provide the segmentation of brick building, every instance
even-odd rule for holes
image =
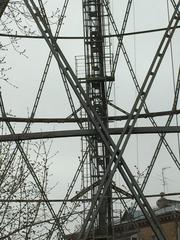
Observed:
[[[162,196],[157,202],[158,207],[160,208],[154,210],[157,217],[160,223],[165,235],[167,239],[168,240],[180,240],[180,202],[172,200],[167,199]],[[156,238],[151,228],[146,220],[143,216],[141,212],[142,211],[137,211],[134,216],[132,219],[132,217],[124,221],[119,224],[115,225],[115,232],[116,234],[115,239],[122,240],[156,240]]]
[[[116,222],[114,225],[114,236],[113,240],[155,240],[157,239],[147,221],[141,211],[137,210],[133,217],[127,212],[120,219],[120,223]],[[154,209],[154,211],[167,239],[168,240],[180,240],[180,201],[169,200],[164,198],[163,193],[157,203],[158,208]],[[78,237],[78,231],[73,234],[67,235],[65,240],[76,240]],[[91,239],[106,239],[102,236],[97,238],[88,238]],[[131,209],[128,211],[131,212]]]

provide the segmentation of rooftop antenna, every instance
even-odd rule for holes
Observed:
[[[170,168],[171,167],[165,167],[163,168],[162,169],[162,180],[163,184],[162,182],[163,187],[163,191],[165,194],[166,186],[166,179],[165,181],[166,177],[165,179],[165,172],[164,174],[165,170],[166,170]]]

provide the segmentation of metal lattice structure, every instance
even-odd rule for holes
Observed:
[[[48,222],[45,215],[44,223],[46,230],[40,239],[102,239],[118,239],[115,230],[117,216],[114,212],[114,199],[118,200],[124,215],[128,212],[131,217],[139,207],[158,240],[166,239],[159,222],[149,202],[143,192],[147,184],[159,153],[163,144],[179,171],[180,169],[180,162],[166,138],[166,133],[180,133],[180,126],[170,126],[174,116],[179,114],[178,105],[180,82],[180,70],[178,70],[177,79],[174,89],[173,105],[171,111],[150,112],[148,108],[147,99],[159,69],[176,31],[178,31],[180,17],[179,13],[180,1],[170,0],[173,7],[173,13],[164,32],[155,54],[142,84],[140,85],[123,40],[126,33],[126,29],[133,2],[132,0],[127,1],[120,32],[111,10],[111,1],[105,0],[82,0],[84,55],[76,58],[76,73],[67,59],[57,40],[67,11],[69,0],[64,1],[61,13],[58,19],[57,27],[54,34],[48,16],[44,1],[24,0],[23,5],[30,15],[33,22],[37,27],[44,41],[50,50],[31,113],[29,118],[8,117],[5,108],[2,96],[0,94],[1,121],[5,123],[10,134],[2,134],[0,138],[2,142],[14,141],[15,145],[1,173],[0,186],[6,181],[8,172],[11,168],[16,158],[17,152],[21,155],[22,160],[34,182],[40,197],[39,204],[43,202],[51,218]],[[62,138],[65,137],[81,137],[81,149],[82,157],[80,157],[79,165],[58,210],[54,208],[42,183],[23,145],[23,141],[48,138]],[[53,57],[55,59],[71,109],[71,115],[66,118],[35,118],[37,109]],[[124,156],[132,135],[145,133],[158,134],[159,140],[141,185],[132,172]],[[118,106],[110,100],[113,84],[115,84],[119,58],[122,54],[137,92],[135,100],[129,112]],[[30,132],[31,124],[38,123],[77,123],[79,129],[73,130]],[[66,224],[77,210],[81,223],[76,232],[68,235],[66,231]],[[25,239],[33,239],[31,231],[36,224],[35,221],[23,225],[26,230]],[[22,133],[16,134],[11,122],[25,122],[26,124]],[[146,117],[152,126],[137,127],[137,121]],[[156,116],[168,116],[167,121],[163,126],[159,126],[155,119]],[[10,1],[1,1],[0,6],[0,17],[2,17]],[[126,186],[125,190],[117,185],[115,175],[119,175]],[[117,37],[117,48],[113,55],[111,37]],[[117,109],[121,113],[120,117],[110,115],[110,107]],[[74,193],[74,187],[81,174],[82,180],[78,192]],[[13,236],[14,232],[9,229],[10,234],[1,235],[1,240]],[[113,127],[112,122],[124,121],[122,127]],[[135,199],[134,203],[129,210],[127,199]],[[17,232],[24,228],[19,225]],[[120,136],[116,142],[114,135]],[[119,223],[124,218],[119,216]],[[133,216],[128,220],[133,221]]]

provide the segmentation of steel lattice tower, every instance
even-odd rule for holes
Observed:
[[[82,2],[83,6],[83,17],[84,35],[85,39],[84,43],[85,51],[85,63],[86,91],[93,106],[98,114],[104,125],[108,128],[108,120],[107,97],[107,84],[109,80],[112,80],[111,75],[111,71],[108,71],[111,65],[111,47],[109,43],[102,37],[106,34],[109,35],[109,20],[107,15],[105,15],[105,8],[102,1],[99,0],[89,1],[86,0]],[[100,181],[102,177],[109,162],[109,154],[106,149],[101,139],[95,136],[90,139],[89,154],[90,174],[91,184],[94,184]],[[100,235],[107,235],[112,233],[111,218],[112,220],[112,212],[111,185],[108,190],[104,201],[99,211],[96,228],[98,228]],[[90,121],[88,124],[88,129],[95,129]],[[91,190],[92,192],[92,197],[96,192],[96,187]]]
[[[132,4],[132,0],[128,0],[122,25],[121,31],[119,31],[110,9],[110,0],[82,0],[84,43],[84,55],[81,59],[84,63],[84,77],[78,77],[78,57],[77,61],[77,75],[65,56],[57,40],[69,0],[65,0],[55,34],[52,31],[46,12],[45,6],[41,0],[23,0],[25,5],[38,28],[50,51],[30,117],[26,119],[19,118],[15,120],[27,122],[22,134],[16,134],[11,124],[14,119],[7,117],[2,97],[0,94],[0,106],[2,117],[11,135],[1,136],[1,141],[15,141],[16,147],[8,161],[0,179],[0,185],[2,184],[18,150],[29,171],[41,196],[40,202],[44,201],[52,217],[52,223],[45,234],[47,240],[56,239],[74,238],[79,240],[94,239],[118,239],[113,220],[113,199],[115,191],[125,212],[129,211],[125,198],[135,199],[135,204],[131,207],[130,216],[134,214],[137,206],[139,207],[158,240],[167,240],[156,216],[143,192],[149,178],[162,144],[164,145],[179,170],[180,164],[168,143],[165,137],[167,132],[180,132],[179,126],[170,126],[174,114],[178,114],[177,106],[180,87],[180,72],[179,70],[176,84],[172,111],[151,113],[149,111],[146,102],[148,95],[160,66],[179,22],[179,13],[180,1],[171,1],[174,10],[168,25],[164,30],[163,36],[143,82],[140,86],[123,42],[128,18]],[[82,147],[82,158],[71,183],[57,213],[54,209],[22,145],[22,140],[61,137],[72,137],[75,136],[81,137]],[[58,66],[72,112],[71,116],[63,119],[35,119],[35,115],[50,65],[53,56]],[[159,141],[141,186],[140,187],[123,156],[131,135],[138,133],[155,133],[159,135]],[[121,116],[109,116],[108,105],[113,105],[109,99],[121,50],[137,92],[137,96],[129,113],[119,108],[125,115]],[[31,122],[56,122],[77,123],[80,128],[77,130],[29,133]],[[71,211],[65,214],[69,202],[74,204],[72,209],[76,208],[81,200],[83,213],[81,228],[73,235],[66,236],[64,225],[71,215]],[[113,180],[115,173],[119,173],[129,191],[125,191],[115,185]],[[72,198],[72,194],[77,179],[82,171],[83,182],[82,189]],[[117,39],[117,48],[113,57],[110,39],[110,28],[112,28]],[[169,115],[166,124],[162,128],[158,126],[153,116]],[[135,127],[139,118],[148,118],[153,127]],[[113,128],[109,125],[111,120],[116,121],[125,121],[123,128]],[[1,17],[9,1],[3,1],[0,7],[0,17]],[[73,100],[72,91],[78,100],[80,108],[76,108]],[[118,133],[119,139],[115,142],[112,135]]]

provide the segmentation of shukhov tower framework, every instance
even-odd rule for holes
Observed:
[[[122,207],[125,211],[129,211],[126,199],[134,199],[135,203],[131,208],[130,215],[132,216],[138,206],[158,239],[162,240],[166,239],[156,216],[143,192],[148,181],[155,162],[163,144],[180,171],[180,163],[166,139],[166,133],[180,132],[179,126],[170,126],[173,116],[180,113],[177,109],[180,85],[180,70],[177,75],[177,82],[175,86],[172,110],[163,112],[150,113],[146,101],[157,73],[179,23],[180,17],[179,13],[180,1],[170,1],[173,7],[173,12],[167,27],[163,29],[164,33],[143,82],[140,86],[123,42],[129,15],[133,0],[128,0],[122,25],[121,31],[119,31],[110,8],[110,0],[82,0],[84,43],[84,56],[76,59],[76,75],[57,41],[69,1],[65,0],[55,34],[52,31],[43,1],[23,0],[24,5],[30,14],[50,50],[48,58],[31,114],[29,118],[9,118],[6,113],[2,96],[0,96],[1,120],[5,122],[10,134],[1,136],[1,142],[14,141],[16,145],[1,174],[0,185],[6,180],[6,176],[13,162],[18,151],[34,181],[41,198],[39,202],[43,202],[51,215],[50,221],[43,221],[47,230],[41,239],[64,239],[69,237],[65,231],[65,225],[72,214],[71,210],[78,209],[80,202],[82,220],[80,228],[69,238],[82,239],[117,239],[114,217],[113,202],[115,198],[119,200]],[[82,147],[82,158],[76,172],[58,211],[54,209],[37,174],[22,145],[22,141],[37,139],[50,138],[75,137],[81,137]],[[36,112],[52,58],[56,61],[66,92],[72,112],[71,117],[58,119],[35,118]],[[141,134],[154,133],[159,134],[159,141],[141,185],[139,185],[125,159],[124,154],[132,134]],[[137,91],[137,96],[129,113],[113,104],[110,100],[110,94],[113,85],[120,53],[122,53]],[[51,123],[55,122],[78,123],[79,130],[28,133],[32,122],[46,122]],[[16,134],[12,126],[13,121],[27,123],[22,134]],[[73,188],[81,172],[83,180],[82,189],[72,197]],[[153,127],[136,127],[137,120],[148,117]],[[117,186],[114,179],[115,174],[120,175],[128,190],[126,191]],[[165,126],[159,127],[154,118],[156,116],[164,116],[169,115]],[[28,228],[25,239],[28,239],[31,230],[36,222],[29,222],[29,225],[22,226],[11,234],[19,232],[24,228]],[[125,115],[119,116],[109,116],[109,105],[121,111]],[[118,41],[116,52],[112,54],[111,36],[116,37]],[[2,17],[9,2],[4,0],[0,4],[0,17]],[[124,121],[123,128],[113,128],[110,121]],[[82,60],[84,71],[83,77],[78,75],[79,64]],[[77,110],[73,96],[77,98],[80,106]],[[119,137],[116,143],[113,137],[114,133]],[[67,206],[70,201],[73,205],[70,211]],[[1,238],[11,237],[7,234]],[[110,29],[114,32],[112,36]]]
[[[109,20],[107,15],[105,11],[105,8],[101,1],[83,1],[83,15],[84,19],[83,23],[84,27],[85,47],[85,71],[86,87],[85,85],[86,92],[94,108],[98,114],[104,125],[108,128],[108,118],[107,95],[107,84],[109,80],[114,80],[111,76],[111,54],[109,40],[107,41],[103,40],[103,35],[109,35]],[[104,145],[101,138],[95,136],[90,139],[89,153],[89,157],[90,173],[91,184],[95,184],[101,180],[104,175],[107,166],[109,162],[109,154]],[[112,207],[111,186],[110,186],[107,191],[105,199],[102,205],[99,210],[97,227],[98,227],[101,235],[107,234],[112,232],[111,226],[112,212],[111,205]],[[88,124],[88,129],[92,129],[94,128],[90,120]],[[96,188],[92,188],[92,195],[96,193]]]

